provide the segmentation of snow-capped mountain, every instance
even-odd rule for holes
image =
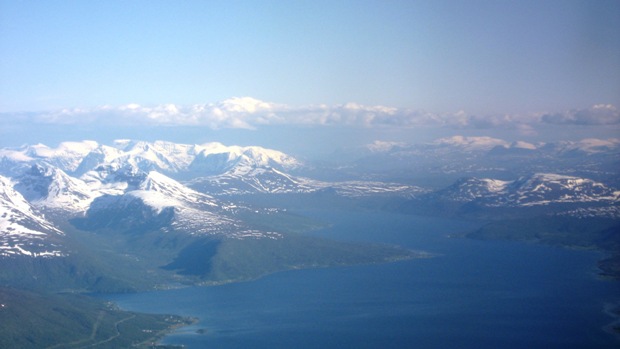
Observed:
[[[215,207],[217,206],[213,197],[193,190],[170,178],[152,170],[141,183],[138,187],[138,190],[145,191],[156,192],[175,200],[182,202],[186,204]]]
[[[11,181],[4,177],[0,176],[0,256],[8,257],[15,256],[44,257],[55,257],[64,256],[66,253],[61,245],[61,239],[64,234],[38,214],[32,206],[25,200],[23,196],[13,189]]]
[[[253,230],[241,221],[235,218],[230,209],[241,210],[245,208],[234,205],[224,204],[212,197],[189,188],[171,178],[157,172],[152,171],[147,174],[138,174],[134,177],[142,180],[137,185],[129,187],[122,193],[115,195],[104,195],[94,200],[80,226],[88,229],[109,228],[137,231],[144,229],[160,229],[164,232],[172,230],[194,236],[215,235],[231,238],[244,238],[248,236],[248,231],[252,231],[251,238],[278,237],[278,233]]]
[[[309,192],[313,190],[312,181],[294,177],[285,173],[272,168],[244,168],[244,171],[231,171],[223,174],[196,178],[188,182],[189,186],[199,191],[216,195],[232,195],[262,193],[294,193]]]
[[[233,195],[262,193],[273,194],[310,193],[327,190],[332,190],[336,194],[349,197],[359,197],[373,195],[393,195],[407,197],[426,192],[423,188],[404,184],[366,181],[347,181],[329,182],[291,175],[273,168],[254,168],[247,171],[233,171],[220,175],[197,178],[188,182],[189,186],[197,190],[214,195]]]
[[[467,137],[458,135],[453,137],[442,138],[435,140],[430,144],[439,147],[449,147],[456,148],[467,151],[487,151],[499,146],[507,147],[511,144],[504,140],[490,137]]]
[[[282,152],[260,147],[226,146],[220,143],[191,145],[160,141],[150,142],[119,140],[109,146],[87,141],[61,143],[56,149],[40,145],[0,151],[0,156],[13,172],[19,167],[19,174],[12,176],[15,188],[30,204],[39,209],[66,212],[69,218],[83,216],[85,221],[94,226],[133,226],[151,224],[158,229],[174,229],[192,234],[236,234],[249,228],[231,214],[227,207],[239,207],[238,203],[222,203],[222,195],[228,195],[225,200],[235,200],[232,196],[242,194],[330,193],[346,197],[395,196],[407,198],[416,197],[462,203],[474,203],[481,207],[530,207],[564,203],[615,205],[618,201],[618,192],[599,182],[579,177],[540,172],[511,181],[485,178],[462,179],[446,189],[433,193],[419,187],[395,182],[357,180],[323,181],[292,174],[304,166],[300,161]],[[436,158],[452,162],[452,173],[459,174],[458,167],[473,162],[482,164],[488,159],[503,159],[493,151],[504,149],[517,152],[549,152],[550,145],[521,142],[510,142],[488,137],[465,137],[457,136],[438,140],[420,147],[412,147],[402,143],[375,142],[371,150],[374,155],[390,154],[400,161],[404,159],[418,159],[417,166],[422,167],[435,161],[434,169],[440,168],[447,173],[449,169],[436,165]],[[615,141],[585,140],[580,143],[563,144],[561,149],[585,149],[591,154],[616,150]],[[188,179],[185,185],[178,178]],[[557,152],[558,144],[551,147]]]
[[[585,139],[578,141],[533,142],[504,140],[499,138],[454,136],[440,139],[426,143],[412,144],[376,141],[364,147],[343,154],[335,153],[334,166],[342,167],[341,158],[351,158],[348,168],[349,173],[369,174],[378,179],[391,180],[402,178],[404,173],[409,177],[425,179],[425,183],[438,189],[446,186],[458,179],[467,176],[471,177],[512,179],[534,173],[554,173],[572,176],[589,178],[613,186],[620,187],[620,179],[617,175],[617,169],[620,164],[620,139]]]
[[[99,147],[99,143],[92,141],[84,141],[80,142],[62,142],[55,149],[42,144],[28,145],[15,149],[0,149],[0,157],[5,163],[4,167],[8,167],[8,163],[18,164],[22,163],[30,164],[43,161],[59,168],[66,172],[74,172],[78,167],[85,156]]]
[[[301,162],[291,156],[279,151],[253,146],[248,147],[232,146],[228,147],[218,143],[210,143],[202,146],[203,148],[196,156],[193,160],[188,169],[192,172],[198,174],[205,174],[210,175],[221,174],[244,175],[257,168],[275,168],[281,170],[290,170],[301,166]]]
[[[590,154],[606,152],[618,152],[620,149],[620,139],[615,138],[609,139],[596,139],[592,138],[575,141],[543,142],[533,143],[522,141],[508,141],[496,138],[483,136],[462,136],[459,135],[450,137],[440,138],[425,144],[412,144],[376,141],[366,146],[370,150],[375,153],[382,152],[406,151],[416,149],[423,148],[427,150],[435,149],[439,149],[463,152],[487,152],[499,148],[517,150],[532,150],[551,151],[559,153],[564,153],[578,151],[586,154]]]
[[[139,141],[117,140],[112,147],[96,151],[98,161],[93,161],[94,155],[88,162],[91,170],[104,166],[115,170],[120,168],[129,166],[144,172],[156,171],[170,175],[184,177],[202,174],[220,174],[230,171],[243,172],[255,167],[276,167],[284,169],[291,169],[300,165],[299,161],[290,156],[278,151],[255,146],[248,147],[228,146],[216,142],[197,145],[178,144],[170,142],[157,141],[152,143]],[[86,170],[88,166],[81,166],[81,170]]]
[[[114,142],[114,148],[119,151],[114,158],[103,158],[104,161],[97,165],[107,164],[116,165],[116,167],[121,167],[129,164],[143,171],[147,172],[153,170],[170,173],[174,173],[185,170],[195,156],[200,146],[194,145],[178,144],[170,142],[157,141],[152,143],[140,141],[122,140],[118,140]]]
[[[111,145],[101,145],[93,141],[73,142],[63,142],[56,149],[40,144],[13,149],[0,149],[0,173],[12,176],[21,172],[32,165],[43,161],[58,168],[71,175],[78,177],[94,170],[117,171],[123,168],[130,168],[144,172],[157,171],[164,174],[182,177],[192,177],[198,175],[220,174],[231,171],[243,172],[258,167],[272,167],[284,170],[289,170],[301,166],[301,162],[291,156],[275,150],[254,146],[243,147],[239,146],[228,146],[215,142],[198,145],[181,144],[161,141],[150,142],[127,140],[117,140]]]
[[[562,175],[541,173],[527,177],[523,177],[511,183],[508,189],[508,201],[517,205],[527,206],[536,205],[545,205],[551,203],[577,203],[600,202],[618,202],[620,198],[620,191],[616,191],[602,184],[588,179]]]
[[[608,139],[605,140],[601,139],[589,138],[578,141],[570,142],[563,142],[549,143],[541,145],[541,148],[553,149],[558,152],[564,154],[569,154],[591,155],[611,152],[617,154],[620,152],[620,139],[616,138]]]
[[[82,228],[93,229],[105,227],[173,230],[195,235],[218,235],[236,238],[278,237],[278,233],[255,230],[235,217],[230,213],[231,208],[237,212],[248,209],[242,205],[222,203],[211,196],[191,189],[163,173],[181,176],[200,172],[241,176],[249,175],[251,181],[251,172],[269,171],[275,168],[290,169],[298,167],[301,163],[292,157],[281,152],[259,147],[226,146],[220,143],[209,143],[201,145],[187,145],[168,142],[147,142],[120,140],[109,146],[85,142],[91,150],[80,152],[81,162],[75,166],[75,156],[78,152],[69,153],[39,145],[35,147],[40,155],[48,153],[60,158],[62,154],[69,154],[72,166],[70,174],[47,162],[52,156],[29,156],[29,146],[19,151],[4,151],[5,156],[10,155],[11,164],[21,164],[19,174],[14,176],[16,187],[33,205],[42,209],[65,212],[67,218],[76,218]],[[59,148],[65,149],[68,145],[63,143]]]
[[[507,187],[511,182],[492,179],[481,178],[464,178],[459,180],[451,186],[446,189],[433,194],[432,193],[433,198],[457,202],[469,202],[484,198],[495,197],[504,194]]]
[[[482,206],[495,207],[517,207],[534,206],[567,203],[579,203],[583,204],[594,203],[615,204],[620,202],[620,192],[608,187],[601,183],[583,178],[554,174],[540,173],[522,177],[514,181],[503,181],[491,179],[466,178],[458,181],[448,188],[432,194],[432,198],[458,202],[474,202]]]
[[[46,163],[35,164],[27,171],[16,178],[15,189],[21,193],[30,203],[36,207],[44,209],[52,209],[73,212],[81,212],[86,210],[94,198],[101,195],[87,186],[82,180],[67,175],[64,171]]]

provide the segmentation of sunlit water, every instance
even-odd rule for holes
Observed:
[[[200,318],[199,323],[165,337],[164,343],[184,344],[189,348],[536,348],[617,348],[620,344],[619,340],[601,329],[613,319],[602,312],[605,304],[620,301],[620,283],[600,280],[596,275],[597,253],[518,243],[478,241],[446,237],[476,227],[473,223],[380,213],[326,212],[304,212],[333,223],[331,227],[311,234],[339,239],[392,243],[439,254],[433,258],[378,265],[291,271],[274,274],[255,281],[212,287],[198,287],[136,294],[107,296],[125,309],[136,311],[179,314]],[[195,333],[205,328],[206,334]]]

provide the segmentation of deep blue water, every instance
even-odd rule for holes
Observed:
[[[382,213],[313,211],[305,213],[332,223],[331,227],[310,234],[338,239],[392,243],[436,253],[438,257],[378,265],[291,271],[274,274],[255,281],[212,287],[199,287],[106,297],[128,310],[186,315],[199,318],[200,322],[166,337],[164,343],[183,344],[190,348],[511,348],[619,348],[620,341],[601,329],[613,319],[602,312],[606,303],[620,302],[620,283],[600,280],[596,275],[597,253],[528,244],[448,238],[448,234],[459,233],[475,227],[475,223]],[[197,334],[196,329],[207,329],[207,334]]]

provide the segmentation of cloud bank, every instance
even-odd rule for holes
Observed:
[[[609,125],[620,124],[620,111],[615,106],[608,104],[598,104],[600,105],[595,105],[590,108],[581,110],[572,110],[564,113],[546,114],[542,116],[542,121],[547,123],[554,124],[592,125]]]
[[[478,129],[503,128],[519,130],[526,133],[539,124],[556,125],[620,125],[620,112],[615,106],[606,104],[596,105],[586,109],[552,113],[543,113],[523,115],[474,115],[461,111],[453,113],[441,114],[423,111],[382,106],[369,106],[352,103],[337,105],[314,105],[298,107],[262,101],[251,97],[235,97],[220,102],[185,106],[166,104],[150,107],[133,104],[118,106],[106,106],[90,109],[66,109],[42,113],[0,114],[5,121],[10,120],[18,122],[67,125],[78,124],[94,124],[126,126],[148,125],[153,126],[201,126],[217,129],[230,128],[235,129],[253,129],[268,125],[305,125],[371,127],[401,127],[434,126],[461,129],[465,128]]]

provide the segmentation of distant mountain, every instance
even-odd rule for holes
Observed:
[[[11,164],[30,164],[43,161],[67,172],[72,172],[76,170],[85,157],[92,151],[98,148],[99,144],[93,141],[83,141],[81,142],[62,142],[55,148],[51,148],[43,144],[29,145],[14,149],[0,149],[0,163],[4,162],[0,169],[6,170]]]
[[[339,181],[333,182],[321,181],[285,173],[274,168],[253,168],[246,171],[231,171],[224,174],[205,177],[198,177],[188,182],[189,186],[199,191],[216,195],[234,195],[262,193],[277,194],[286,194],[313,193],[323,191],[332,191],[336,194],[347,197],[358,197],[378,195],[390,195],[407,197],[426,192],[426,190],[420,187],[396,183],[389,183],[373,181]]]
[[[527,168],[548,168],[552,154],[573,164],[573,151],[584,151],[592,162],[609,160],[616,150],[614,142],[590,140],[577,144],[536,144],[506,141],[487,137],[451,137],[420,146],[410,146],[402,143],[376,142],[366,152],[367,165],[377,169],[389,158],[396,166],[405,161],[411,170],[400,171],[411,182],[423,174],[441,180],[470,173],[501,173],[499,177],[467,176],[435,192],[410,183],[381,179],[380,174],[363,172],[362,161],[352,165],[342,162],[340,180],[319,180],[303,174],[320,172],[322,167],[311,167],[280,151],[251,146],[246,147],[209,143],[198,145],[120,140],[108,146],[89,141],[61,143],[56,149],[40,145],[0,150],[0,173],[11,174],[3,179],[2,210],[0,250],[3,256],[77,256],[53,268],[56,276],[68,270],[84,270],[77,283],[85,287],[113,289],[139,286],[127,281],[132,275],[107,278],[105,283],[98,283],[98,274],[112,274],[118,260],[155,271],[153,278],[175,279],[181,271],[199,279],[219,280],[251,278],[263,273],[305,265],[324,265],[311,251],[303,258],[282,249],[298,249],[312,244],[331,251],[330,260],[337,260],[338,251],[350,251],[351,246],[330,247],[331,242],[317,243],[288,234],[317,225],[287,212],[284,208],[293,201],[315,205],[342,204],[370,207],[399,206],[398,210],[486,219],[554,214],[570,217],[597,217],[618,218],[619,194],[611,185],[588,177],[537,171],[517,176],[513,164],[527,164]],[[376,260],[394,258],[389,250],[381,250]],[[260,256],[260,265],[239,261]],[[288,262],[281,265],[272,260],[285,256]],[[400,250],[392,252],[401,257],[411,255]],[[355,263],[364,261],[361,254],[351,259]],[[259,253],[248,246],[266,249]],[[200,268],[192,266],[198,257]],[[349,171],[362,171],[352,177]],[[279,208],[260,206],[269,203]],[[40,275],[46,269],[37,267]]]
[[[110,167],[116,169],[128,166],[131,166],[145,172],[148,172],[153,170],[168,173],[175,173],[185,170],[201,146],[193,145],[178,144],[169,142],[158,141],[152,143],[140,141],[122,140],[117,140],[112,147],[103,148],[96,151],[88,162],[88,166],[81,166],[81,171],[91,170],[101,166]]]
[[[290,170],[303,166],[300,161],[291,156],[275,150],[254,146],[243,147],[239,146],[227,146],[216,142],[197,145],[182,144],[160,141],[150,142],[127,140],[117,140],[110,146],[90,141],[61,143],[56,149],[41,144],[13,149],[0,149],[0,173],[13,176],[34,164],[43,162],[56,167],[70,175],[78,177],[94,170],[118,171],[122,168],[130,168],[144,172],[157,171],[171,176],[189,178],[201,175],[211,175],[232,172],[243,173],[255,168],[274,168],[282,170]]]
[[[512,142],[501,139],[483,136],[462,136],[459,135],[450,137],[440,138],[428,143],[414,144],[375,141],[365,147],[373,153],[397,153],[413,151],[420,149],[430,150],[433,149],[442,149],[446,151],[467,152],[473,153],[478,152],[486,152],[501,148],[513,150],[537,150],[560,153],[568,153],[576,151],[589,154],[612,152],[617,153],[620,149],[620,139],[613,138],[604,140],[591,138],[578,141],[567,141],[531,143],[523,141],[514,141]]]
[[[461,202],[474,202],[482,206],[495,207],[503,206],[508,207],[546,205],[562,203],[578,203],[582,204],[593,203],[606,203],[611,204],[620,203],[620,192],[608,187],[601,183],[583,178],[554,174],[540,173],[522,177],[514,181],[505,181],[490,179],[466,178],[458,181],[450,187],[432,194],[433,199],[445,200]]]
[[[507,200],[510,204],[523,206],[544,205],[555,203],[589,203],[593,202],[610,203],[620,203],[620,192],[608,187],[601,183],[589,179],[562,175],[541,173],[519,178],[510,184],[507,191],[508,196]]]
[[[493,179],[482,178],[484,179],[470,177],[472,178],[462,178],[448,188],[439,191],[430,195],[434,200],[445,200],[465,203],[492,197],[497,197],[503,195],[511,182]]]
[[[212,175],[219,174],[242,175],[251,171],[257,168],[273,168],[281,170],[289,170],[297,168],[301,166],[301,162],[291,156],[278,151],[255,146],[251,147],[242,147],[236,146],[226,147],[219,143],[211,143],[203,146],[204,148],[196,156],[189,166],[189,170],[195,174],[203,174]]]
[[[371,176],[382,181],[410,181],[415,178],[418,185],[424,185],[439,189],[462,177],[496,178],[503,180],[511,180],[534,173],[554,173],[571,176],[589,178],[613,186],[620,187],[620,178],[617,174],[617,170],[620,166],[620,139],[586,139],[579,141],[565,141],[532,143],[523,141],[508,141],[496,138],[453,136],[426,143],[413,144],[376,141],[364,147],[350,151],[344,155],[335,153],[333,166],[343,168],[352,176]],[[353,159],[345,166],[340,162],[341,158]]]
[[[488,151],[496,147],[509,147],[510,143],[500,139],[489,137],[475,137],[453,136],[452,137],[442,138],[436,140],[431,143],[431,145],[441,148],[453,148],[471,152],[478,151]]]
[[[544,173],[537,173],[509,181],[494,179],[469,177],[460,179],[446,188],[418,196],[401,204],[398,210],[423,214],[455,216],[489,220],[497,220],[556,215],[570,217],[620,219],[620,191],[590,179],[578,177]]]

